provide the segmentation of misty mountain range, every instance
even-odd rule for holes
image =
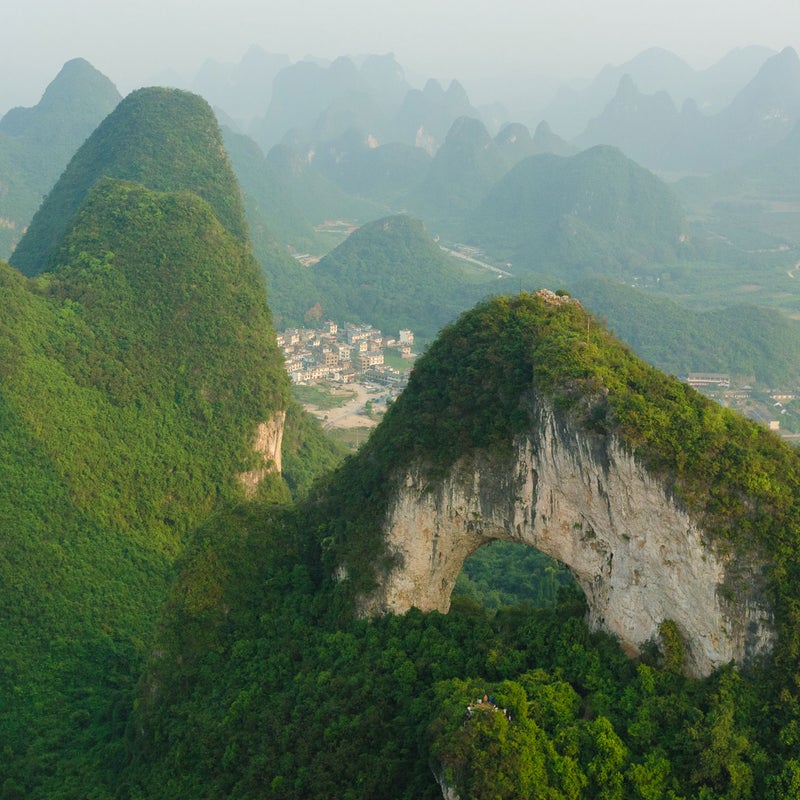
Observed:
[[[229,129],[226,138],[205,99],[169,87],[138,89],[117,103],[110,82],[81,60],[65,65],[40,108],[15,111],[5,123],[2,169],[14,164],[23,180],[38,148],[55,183],[31,220],[16,210],[23,237],[0,272],[0,733],[0,794],[4,799],[399,798],[452,797],[439,775],[463,797],[687,797],[789,798],[799,772],[790,743],[797,730],[800,583],[800,460],[779,438],[642,362],[585,309],[613,312],[628,341],[678,372],[694,363],[797,386],[800,325],[786,314],[744,306],[693,313],[687,305],[736,301],[737,291],[791,305],[797,249],[795,218],[745,202],[714,205],[713,194],[774,186],[775,154],[796,147],[792,136],[745,170],[678,191],[712,210],[689,216],[673,187],[614,147],[600,144],[575,153],[546,126],[513,125],[494,135],[481,120],[461,114],[434,151],[345,131],[324,148],[299,130],[265,153],[253,139]],[[408,385],[359,452],[348,459],[293,399],[273,323],[274,318],[369,320],[387,330],[409,325],[435,340],[417,362]],[[408,559],[431,573],[410,583],[450,591],[449,578],[425,565],[460,563],[481,537],[523,540],[545,514],[553,536],[600,559],[591,581],[554,594],[555,610],[505,607],[491,616],[468,597],[437,614],[386,603],[394,612],[367,622],[362,602]],[[655,595],[671,615],[675,597],[706,597],[683,616],[711,618],[709,642],[730,635],[718,623],[722,600],[744,610],[748,598],[765,611],[757,623],[773,649],[739,672],[715,656],[707,681],[693,674],[684,635],[670,616],[634,662],[607,632],[589,630],[581,588],[600,585],[643,604]],[[405,538],[424,546],[390,554],[384,523],[395,507],[411,523]],[[634,551],[643,550],[649,538],[655,570],[603,583]],[[435,229],[483,244],[469,255],[431,235]],[[437,766],[476,763],[483,788]],[[95,116],[100,121],[69,159],[69,139]],[[423,217],[395,213],[369,223],[362,220],[402,201]],[[522,292],[522,280],[542,286],[543,272],[566,291]],[[320,261],[290,257],[291,240],[317,249]],[[310,225],[309,215],[345,214],[338,225]],[[627,531],[611,552],[602,544],[614,530]],[[734,565],[699,568],[720,553]],[[448,323],[477,298],[498,295]],[[417,514],[431,498],[441,517]],[[462,550],[447,530],[452,523],[466,539]],[[491,569],[518,584],[517,570]],[[504,250],[511,263],[486,264]]]
[[[425,148],[431,155],[441,145],[453,121],[461,115],[481,119],[493,135],[513,121],[533,128],[543,121],[557,134],[581,148],[597,144],[612,144],[650,168],[706,171],[742,161],[765,143],[773,145],[792,122],[796,120],[797,55],[790,47],[778,54],[756,46],[737,49],[709,68],[697,72],[672,53],[653,47],[620,66],[606,66],[591,83],[580,89],[565,87],[543,108],[519,109],[516,118],[494,105],[482,115],[456,80],[447,89],[430,79],[422,90],[412,88],[392,55],[368,56],[359,65],[345,56],[326,66],[308,60],[279,68],[283,59],[252,49],[237,66],[207,63],[190,86],[223,112],[225,117],[267,149],[290,133],[315,145],[336,139],[349,130],[357,130],[381,145],[392,140]],[[720,147],[720,140],[730,131],[737,131],[733,141]],[[262,79],[258,92],[253,92],[258,74]],[[249,107],[250,118],[240,110]]]
[[[484,118],[456,80],[446,88],[430,79],[421,90],[411,86],[392,54],[367,56],[358,64],[344,56],[326,66],[309,60],[291,64],[286,56],[270,54],[254,46],[236,65],[207,61],[187,87],[205,97],[214,106],[222,124],[254,139],[265,153],[280,143],[316,165],[320,172],[352,192],[354,180],[349,171],[373,174],[392,167],[362,152],[355,158],[352,150],[402,144],[416,149],[402,156],[402,180],[409,184],[420,176],[424,159],[419,149],[431,156],[443,145],[455,121],[464,116],[482,121],[492,136],[499,136],[512,163],[536,152],[551,152],[563,156],[600,143],[615,146],[643,166],[672,173],[706,173],[740,165],[785,139],[800,116],[800,61],[791,47],[776,55],[761,46],[739,49],[700,73],[669,52],[654,48],[617,67],[606,66],[590,84],[580,90],[564,87],[544,109],[524,111],[516,120],[494,105]],[[82,103],[70,102],[75,119],[82,108],[89,117],[70,139],[61,127],[49,126],[51,143],[62,136],[61,164],[111,107],[109,102],[99,103],[96,114],[91,103],[103,94],[93,90]],[[47,107],[47,93],[36,109],[11,109],[0,124],[1,149],[19,148],[26,135],[23,120]],[[58,175],[44,174],[37,192],[40,198]],[[49,93],[68,94],[66,73]]]
[[[699,311],[746,302],[775,307],[792,317],[796,308],[792,266],[800,257],[797,166],[800,155],[800,61],[792,48],[776,54],[757,47],[736,51],[708,70],[697,73],[667,52],[652,49],[618,68],[607,68],[585,89],[561,93],[548,108],[555,119],[565,120],[569,97],[585,118],[583,133],[570,139],[560,136],[558,126],[542,120],[533,129],[523,122],[487,123],[456,80],[447,89],[430,79],[421,90],[412,87],[392,55],[295,64],[255,48],[236,66],[206,63],[191,86],[212,98],[244,200],[252,245],[267,278],[272,310],[283,323],[302,323],[304,311],[326,298],[320,271],[303,267],[290,254],[326,255],[340,240],[322,225],[328,220],[347,220],[356,226],[402,213],[423,221],[426,232],[399,222],[393,229],[412,232],[416,244],[406,247],[409,264],[429,248],[428,237],[473,245],[502,270],[472,274],[461,300],[465,306],[486,293],[512,290],[514,286],[563,285],[589,278],[610,279],[663,294]],[[45,194],[67,165],[70,155],[121,99],[112,82],[80,58],[66,64],[36,107],[13,109],[0,120],[1,257],[9,257]],[[447,312],[430,319],[415,318],[409,308],[422,306],[409,298],[408,323],[433,332],[450,317],[458,280],[440,283],[435,306]],[[68,195],[49,198],[63,213],[48,209],[43,218],[67,223]],[[39,261],[23,249],[12,254],[12,265]],[[669,184],[646,168],[688,177]],[[369,241],[376,251],[392,246],[378,235]],[[39,235],[27,238],[26,249],[41,240],[44,253],[51,245]]]

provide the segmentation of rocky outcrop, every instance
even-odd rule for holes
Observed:
[[[239,479],[244,487],[246,496],[251,499],[255,494],[260,483],[268,474],[275,473],[280,474],[282,470],[282,442],[286,415],[286,411],[276,411],[268,420],[258,425],[253,450],[260,458],[261,463],[255,469],[238,474]]]
[[[443,800],[460,800],[460,797],[454,787],[448,782],[447,778],[443,772],[438,772],[434,769],[434,776],[441,790],[442,794]]]
[[[755,557],[735,556],[718,545],[671,495],[666,484],[647,471],[616,439],[585,432],[545,404],[537,410],[538,423],[515,441],[512,456],[497,457],[480,450],[457,462],[443,479],[432,483],[419,466],[407,468],[391,501],[384,525],[385,544],[396,565],[375,592],[360,599],[361,614],[402,613],[413,606],[426,610],[448,611],[451,592],[465,559],[482,545],[497,539],[528,544],[568,565],[587,597],[589,625],[616,635],[629,653],[636,654],[643,643],[656,638],[661,621],[673,620],[684,639],[687,654],[686,671],[699,677],[732,660],[741,664],[771,649],[775,639],[773,616],[764,594],[763,565]]]

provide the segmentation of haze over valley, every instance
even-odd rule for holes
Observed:
[[[146,1],[137,14],[92,7],[93,37],[53,7],[35,67],[24,48],[30,22],[7,47],[19,63],[0,91],[0,786],[0,798],[427,798],[643,798],[723,800],[798,796],[800,713],[800,76],[793,9],[769,2],[745,31],[709,7],[648,12],[611,3],[602,19],[569,5],[539,19],[514,3],[475,14],[447,2],[399,10],[357,3],[336,12],[308,1],[266,23],[259,9],[156,6]],[[113,46],[125,25],[129,36],[150,58]],[[87,49],[52,62],[69,34]],[[43,46],[60,19],[61,37]]]

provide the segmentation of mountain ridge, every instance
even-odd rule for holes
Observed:
[[[48,258],[94,183],[103,176],[137,181],[155,190],[189,190],[208,200],[222,223],[243,242],[247,237],[247,227],[238,186],[221,143],[220,129],[212,112],[204,100],[190,93],[168,89],[140,89],[128,95],[91,135],[74,156],[67,168],[34,217],[25,235],[15,250],[10,263],[29,276],[44,271],[49,267]]]

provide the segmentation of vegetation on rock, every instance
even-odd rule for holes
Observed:
[[[134,758],[127,775],[135,795],[277,797],[440,797],[433,774],[469,797],[589,797],[739,798],[784,796],[798,775],[792,744],[800,715],[797,693],[797,597],[796,454],[772,436],[646,365],[592,320],[580,305],[524,295],[484,303],[447,328],[416,366],[411,383],[369,442],[305,503],[291,511],[242,508],[207,525],[186,562],[164,621],[159,651],[141,685]],[[773,661],[739,673],[726,668],[704,681],[686,680],[676,668],[681,646],[667,622],[662,627],[663,655],[655,642],[637,663],[626,658],[609,637],[588,632],[580,620],[583,604],[567,591],[556,610],[504,609],[490,615],[467,600],[456,600],[450,615],[418,614],[355,622],[347,583],[363,588],[380,576],[381,545],[376,538],[390,481],[411,460],[430,466],[432,477],[471,448],[502,448],[530,422],[531,390],[540,393],[587,428],[616,436],[664,478],[712,531],[740,550],[760,549],[772,558],[771,583],[782,637]],[[346,564],[348,580],[330,580],[336,565]],[[210,574],[216,575],[213,593],[205,588]],[[191,597],[218,598],[197,605]]]
[[[445,328],[416,365],[409,385],[360,452],[345,459],[291,399],[261,276],[247,239],[244,207],[213,116],[203,101],[182,91],[147,89],[129,95],[80,149],[36,217],[13,259],[19,271],[0,263],[0,697],[0,794],[4,798],[437,798],[446,784],[466,798],[792,798],[800,785],[800,464],[797,453],[775,437],[646,364],[571,298],[528,294],[486,300]],[[543,403],[591,437],[610,437],[631,451],[732,557],[761,562],[780,638],[772,657],[737,671],[729,666],[700,682],[682,676],[683,642],[668,619],[639,659],[630,660],[609,636],[590,633],[582,621],[584,602],[564,576],[534,554],[503,568],[511,574],[532,561],[544,581],[522,592],[517,579],[492,588],[485,572],[503,551],[488,548],[449,613],[357,620],[355,600],[381,580],[390,565],[380,531],[395,485],[412,464],[434,481],[476,450],[500,457],[534,424]],[[569,158],[539,157],[521,162],[493,188],[521,235],[484,207],[481,233],[528,269],[619,272],[676,259],[684,224],[680,209],[658,181],[607,147]],[[288,279],[274,284],[290,318],[319,301],[326,315],[431,334],[487,286],[449,264],[419,222],[400,215],[365,226],[322,262],[302,291],[322,293],[298,302]],[[289,263],[275,235],[311,235],[289,206],[251,186],[248,210],[267,280]],[[311,173],[296,151],[278,148],[268,160],[309,218],[344,203],[337,187]],[[284,479],[272,474],[248,502],[237,475],[257,465],[252,446],[257,424],[285,411]],[[702,333],[744,369],[756,359],[764,316],[741,313],[753,349],[738,348],[729,314],[703,316]],[[240,164],[276,177],[241,141]],[[359,198],[346,207],[366,218],[378,207]],[[500,168],[492,156],[463,186]],[[432,84],[409,104],[444,94]],[[16,113],[4,125],[24,129],[25,114]],[[464,106],[463,90],[455,83],[447,95]],[[549,200],[530,192],[549,184]]]
[[[206,200],[223,226],[242,242],[246,241],[247,227],[240,193],[223,146],[219,126],[207,103],[195,95],[177,90],[151,88],[138,90],[128,95],[100,125],[80,148],[34,217],[26,234],[14,252],[11,263],[26,275],[35,275],[53,267],[52,255],[94,184],[103,177],[134,181],[156,191],[189,191]]]

